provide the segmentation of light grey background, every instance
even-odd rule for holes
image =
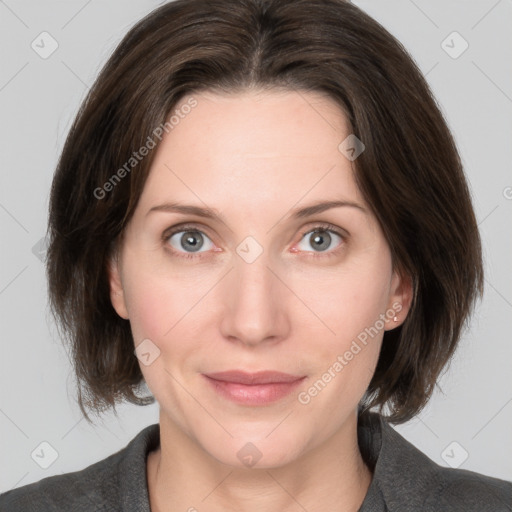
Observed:
[[[89,426],[76,407],[72,370],[47,310],[46,287],[43,264],[36,246],[45,233],[49,192],[53,171],[72,119],[89,86],[119,40],[138,19],[163,2],[144,0],[0,0],[0,177],[1,266],[0,271],[1,358],[0,434],[0,492],[27,484],[51,475],[79,470],[124,447],[144,426],[158,421],[157,405],[145,408],[128,405],[119,408],[119,420],[110,414],[95,427]],[[512,392],[511,377],[512,345],[510,341],[512,302],[511,272],[512,146],[511,142],[512,80],[512,0],[451,1],[443,0],[369,0],[354,2],[380,22],[404,44],[424,72],[455,135],[472,188],[477,215],[484,245],[486,276],[485,295],[449,369],[440,382],[440,388],[420,416],[396,429],[439,464],[450,464],[512,481]],[[42,469],[30,455],[45,440],[58,452],[58,458],[46,469]],[[42,31],[48,32],[60,45],[53,54],[44,60],[31,47],[32,40],[40,43]],[[446,52],[459,52],[464,42],[457,36],[448,36],[456,30],[470,46],[456,59]]]

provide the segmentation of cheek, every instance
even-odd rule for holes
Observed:
[[[186,351],[191,348],[189,343],[183,343],[179,330],[182,325],[180,320],[185,314],[183,303],[183,297],[178,287],[170,287],[166,281],[155,277],[140,267],[132,269],[129,281],[125,286],[127,293],[127,305],[131,329],[135,347],[139,346],[144,340],[150,340],[152,344],[140,345],[146,347],[151,356],[150,364],[146,364],[140,358],[139,365],[145,380],[149,388],[159,401],[160,391],[168,385],[169,375],[163,369],[172,370],[167,358],[171,353],[174,363],[180,365],[180,361],[186,360]]]
[[[163,328],[161,321],[165,317],[164,312],[168,298],[167,296],[165,301],[160,289],[149,279],[145,279],[142,273],[135,271],[130,274],[129,280],[125,285],[125,291],[129,318],[136,346],[144,338],[155,340],[161,337]]]
[[[139,344],[144,339],[149,338],[162,349],[175,351],[184,345],[183,340],[187,339],[186,347],[191,346],[194,339],[201,339],[200,321],[205,315],[206,296],[219,277],[214,274],[180,272],[154,264],[154,258],[142,252],[134,253],[126,258],[124,266],[124,285],[128,312],[135,345]],[[178,346],[173,346],[173,340],[181,341]]]
[[[311,309],[316,312],[324,327],[318,321],[315,330],[322,329],[326,334],[320,343],[315,344],[317,361],[322,362],[317,371],[323,381],[336,381],[333,387],[360,394],[365,390],[373,374],[379,356],[385,325],[384,320],[388,304],[391,275],[391,263],[385,258],[361,258],[360,262],[341,272],[337,272],[328,283],[321,283],[310,296]]]
[[[357,405],[366,391],[373,376],[380,352],[383,336],[382,326],[378,316],[385,311],[385,306],[379,294],[374,295],[362,290],[351,294],[340,292],[340,299],[346,300],[345,306],[332,307],[325,319],[327,324],[333,328],[335,335],[325,336],[314,345],[315,349],[310,346],[305,346],[305,351],[311,355],[314,362],[314,370],[307,384],[298,396],[298,400],[311,415],[328,415],[323,428],[328,431],[343,422],[348,410],[353,410]]]
[[[336,274],[329,282],[317,287],[311,297],[312,309],[318,310],[318,315],[332,331],[334,344],[353,339],[366,329],[376,325],[379,330],[383,329],[382,321],[378,321],[381,314],[385,313],[389,298],[391,273],[382,265],[377,264],[372,267],[371,265],[362,265]]]
[[[125,294],[125,300],[135,344],[136,345],[143,339],[159,340],[178,320],[183,307],[183,290],[181,286],[169,287],[169,280],[165,273],[164,259],[161,252],[146,241],[142,235],[138,237],[133,233],[123,255],[123,286]]]

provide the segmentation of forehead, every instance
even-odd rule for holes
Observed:
[[[166,137],[167,148],[184,139],[197,150],[203,152],[213,149],[215,155],[225,158],[232,154],[241,154],[245,158],[260,158],[281,156],[318,158],[320,153],[333,153],[337,146],[336,142],[341,135],[348,131],[344,114],[338,105],[331,99],[316,92],[272,90],[268,91],[255,90],[229,94],[225,93],[203,92],[185,97],[175,108],[179,111],[190,98],[194,98],[197,104]],[[220,150],[218,144],[229,144]]]
[[[302,199],[339,199],[363,201],[355,183],[353,164],[337,147],[350,133],[343,111],[332,99],[314,91],[273,91],[247,91],[236,93],[199,92],[185,97],[176,106],[173,112],[180,111],[179,121],[163,138],[157,150],[140,202],[143,208],[155,202],[181,197],[225,208],[227,201],[234,206],[240,203],[256,210],[276,202],[289,207]],[[182,108],[187,104],[194,104],[193,108]]]

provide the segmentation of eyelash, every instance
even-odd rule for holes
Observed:
[[[320,223],[302,232],[301,235],[300,240],[302,240],[306,234],[311,234],[315,232],[331,232],[338,235],[344,243],[347,237],[335,226],[329,223]],[[166,244],[173,235],[177,233],[189,231],[201,233],[202,235],[209,236],[202,231],[195,225],[186,224],[173,227],[163,232],[162,237],[163,244]],[[339,247],[328,252],[324,252],[314,253],[307,257],[317,258],[321,257],[322,258],[336,256],[338,252],[343,248],[343,242]],[[200,258],[202,253],[184,253],[178,252],[179,256],[188,259]],[[177,251],[170,249],[173,254],[177,254]]]

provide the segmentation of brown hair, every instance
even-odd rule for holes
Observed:
[[[124,400],[144,406],[155,399],[137,395],[143,379],[136,356],[129,321],[119,318],[111,303],[106,265],[135,209],[156,151],[152,151],[112,185],[112,177],[168,118],[180,98],[200,90],[240,91],[252,87],[324,92],[344,110],[351,130],[367,146],[354,163],[357,183],[381,225],[388,242],[396,269],[413,280],[414,300],[403,326],[386,332],[375,374],[361,403],[369,407],[389,408],[388,420],[397,423],[410,419],[426,405],[441,371],[452,356],[475,301],[482,292],[483,276],[480,240],[468,188],[454,140],[422,74],[401,44],[385,29],[356,6],[341,0],[176,0],[153,11],[130,30],[110,57],[83,103],[70,130],[55,173],[50,200],[47,271],[51,307],[71,348],[78,386],[78,404],[89,422],[86,407],[98,413]]]

